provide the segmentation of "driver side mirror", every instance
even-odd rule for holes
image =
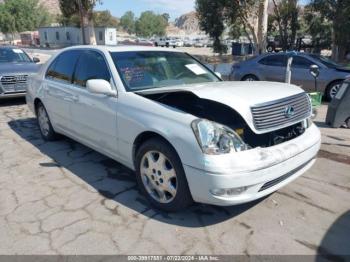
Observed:
[[[319,76],[320,72],[319,67],[316,65],[311,65],[310,68],[310,74],[315,78],[317,78]]]
[[[40,61],[41,60],[37,57],[33,57],[33,59],[32,59],[34,63],[39,63]]]
[[[114,90],[112,88],[111,84],[107,81],[103,79],[92,79],[87,81],[86,86],[87,89],[90,93],[103,95],[112,97],[116,97],[117,96],[117,92]]]

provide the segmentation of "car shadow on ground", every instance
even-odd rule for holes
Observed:
[[[10,99],[4,98],[0,100],[0,107],[6,107],[11,106],[22,105],[26,103],[26,101],[24,97],[19,97],[21,98],[12,98]]]
[[[35,118],[13,120],[8,123],[12,130],[17,133],[20,137],[29,142],[54,161],[39,164],[44,168],[64,168],[90,185],[105,198],[115,201],[119,204],[127,207],[136,211],[138,215],[143,215],[161,222],[189,227],[201,227],[216,224],[228,220],[241,214],[262,201],[262,200],[255,201],[247,204],[229,207],[222,207],[199,204],[195,204],[191,207],[181,212],[175,213],[162,212],[151,207],[145,198],[138,191],[134,172],[115,161],[83,145],[68,138],[64,137],[58,141],[52,142],[45,142],[41,137],[37,122]]]
[[[330,261],[349,261],[350,257],[350,210],[339,217],[332,225],[328,230],[322,239],[321,243],[318,247],[310,246],[309,247],[317,250],[317,254],[320,256],[315,261],[324,261],[324,258]]]

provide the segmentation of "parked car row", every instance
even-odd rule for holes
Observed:
[[[183,39],[179,37],[160,37],[155,39],[154,40],[154,44],[157,48],[157,46],[164,47],[174,47],[172,48],[181,47],[210,47],[213,45],[213,41],[209,39],[205,38],[195,38],[193,39],[186,37]]]

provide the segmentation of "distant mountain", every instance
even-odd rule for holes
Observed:
[[[62,13],[61,12],[59,6],[59,0],[39,0],[39,3],[45,7],[48,11],[50,14],[54,14],[54,15]],[[5,2],[5,0],[0,0],[0,4]]]
[[[199,34],[201,31],[199,27],[199,23],[196,12],[194,11],[189,13],[188,13],[181,16],[175,20],[175,24],[174,25],[181,30],[187,33],[188,34]]]
[[[54,15],[62,13],[61,12],[59,6],[59,0],[39,0],[39,3],[45,7],[48,11],[49,13]]]

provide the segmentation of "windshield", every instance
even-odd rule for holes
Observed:
[[[330,59],[323,56],[319,55],[310,54],[310,56],[323,64],[330,68],[335,68],[342,67],[334,61]]]
[[[14,49],[8,48],[2,48],[4,49],[0,49],[0,63],[17,63],[32,62],[28,55],[23,51],[20,49],[12,48]]]
[[[117,69],[128,92],[129,91],[136,91],[148,89],[180,85],[220,81],[218,77],[190,56],[183,53],[160,51],[137,51],[135,52],[115,52],[111,53],[112,58]]]

